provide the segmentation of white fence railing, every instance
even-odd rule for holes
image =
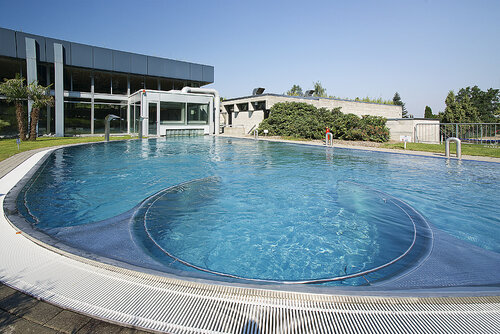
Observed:
[[[452,137],[459,138],[463,143],[499,145],[500,143],[500,123],[442,123],[438,124],[434,123],[429,124],[421,123],[415,125],[414,134],[415,142],[420,143],[444,143],[448,138]]]

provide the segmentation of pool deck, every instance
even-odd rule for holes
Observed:
[[[291,332],[295,333],[316,332],[399,332],[481,333],[500,332],[500,296],[456,297],[389,297],[298,292],[239,287],[155,276],[102,264],[59,251],[18,231],[6,218],[2,208],[5,195],[50,149],[45,149],[38,152],[31,151],[22,156],[8,158],[0,164],[0,203],[0,281],[9,286],[0,285],[0,331],[16,333],[100,333],[136,333],[138,329],[176,333],[226,333],[242,331],[256,333]],[[35,300],[9,287],[25,292]],[[129,327],[121,327],[113,324],[122,324]]]

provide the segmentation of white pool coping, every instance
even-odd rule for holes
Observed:
[[[75,256],[33,240],[10,224],[4,213],[3,206],[5,196],[41,158],[53,149],[35,154],[5,176],[0,179],[0,280],[6,284],[47,302],[91,316],[109,321],[152,330],[174,333],[226,333],[237,332],[247,329],[251,332],[267,333],[282,332],[298,333],[321,332],[411,332],[416,331],[450,333],[460,331],[467,333],[500,331],[500,296],[440,298],[356,296],[307,293],[238,287],[220,284],[209,284],[173,278],[161,277],[103,264]]]

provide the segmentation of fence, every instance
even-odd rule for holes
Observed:
[[[441,143],[445,142],[447,138],[454,137],[459,138],[463,143],[478,144],[488,144],[496,145],[500,144],[500,123],[451,123],[429,124],[422,123],[415,125],[414,134],[415,142],[420,143]]]

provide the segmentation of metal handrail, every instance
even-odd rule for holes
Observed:
[[[254,139],[257,140],[258,138],[258,129],[256,129],[253,131],[254,137]]]
[[[445,156],[446,158],[450,158],[450,142],[452,141],[456,143],[456,154],[458,159],[461,159],[461,140],[455,137],[449,137],[451,138],[447,138],[445,144]]]
[[[328,146],[333,146],[333,134],[331,132],[327,132],[325,138],[325,144]]]

